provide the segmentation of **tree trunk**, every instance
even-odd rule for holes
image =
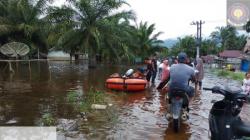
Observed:
[[[70,54],[70,62],[72,62],[73,53],[71,51]]]
[[[75,61],[79,60],[79,54],[75,54]]]
[[[96,68],[97,64],[96,57],[95,55],[89,55],[89,59],[88,57],[89,64],[88,67],[91,68]]]

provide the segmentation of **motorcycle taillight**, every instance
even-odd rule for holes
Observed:
[[[182,98],[178,96],[174,98],[177,100],[180,100]]]

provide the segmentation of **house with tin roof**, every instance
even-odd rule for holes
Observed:
[[[240,70],[241,69],[241,65],[242,59],[241,59],[243,52],[239,50],[223,50],[225,51],[221,52],[218,54],[219,58],[217,62],[219,64],[222,66],[232,67],[235,71],[236,68],[236,70]]]

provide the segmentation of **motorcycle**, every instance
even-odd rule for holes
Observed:
[[[244,94],[241,93],[241,90],[238,90],[224,89],[220,87],[216,86],[212,87],[214,88],[203,88],[203,90],[209,90],[216,94],[220,94],[224,96],[223,100],[217,101],[215,102],[212,107],[209,114],[209,126],[211,138],[211,140],[220,140],[245,139],[246,137],[250,137],[250,123],[246,123],[242,121],[239,115],[241,111],[243,105],[249,97],[248,97]]]
[[[171,91],[171,97],[170,95],[168,102],[169,100],[169,106],[170,104],[169,110],[170,108],[169,113],[166,114],[166,118],[169,120],[172,119],[173,123],[173,130],[176,132],[178,132],[180,128],[180,124],[181,120],[186,121],[188,118],[188,114],[189,110],[188,106],[189,102],[189,98],[185,91],[181,89],[174,89],[172,90]]]

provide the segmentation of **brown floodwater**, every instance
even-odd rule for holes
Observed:
[[[113,91],[105,89],[105,79],[111,74],[117,72],[124,73],[130,66],[109,65],[100,65],[95,69],[89,69],[85,61],[77,62],[52,61],[48,62],[32,62],[30,70],[28,63],[13,63],[15,74],[9,73],[4,63],[0,64],[0,126],[41,126],[41,119],[44,114],[49,113],[57,120],[74,120],[78,114],[74,109],[71,104],[67,103],[66,98],[69,91],[75,90],[84,95],[92,87],[114,96],[110,99],[116,108],[117,120],[111,123],[111,120],[104,119],[96,117],[94,119],[88,118],[87,122],[82,123],[83,127],[71,136],[60,133],[57,139],[63,139],[66,137],[69,139],[96,139],[101,140],[105,139],[126,140],[142,140],[146,139],[153,140],[196,140],[200,139],[205,140],[209,139],[208,134],[209,129],[208,122],[209,111],[212,105],[211,101],[221,99],[223,96],[211,94],[212,93],[203,91],[200,94],[196,95],[190,107],[190,119],[186,122],[182,122],[180,132],[176,134],[172,130],[171,124],[166,119],[164,115],[165,111],[165,95],[155,89],[159,81],[157,80],[155,85],[151,85],[146,90],[141,92],[127,93]],[[229,80],[231,79],[219,78],[207,71],[203,82],[205,87],[211,87],[215,85],[225,85],[239,87],[241,82]],[[249,105],[245,105],[241,114],[244,119],[250,121],[249,117],[250,113]]]

